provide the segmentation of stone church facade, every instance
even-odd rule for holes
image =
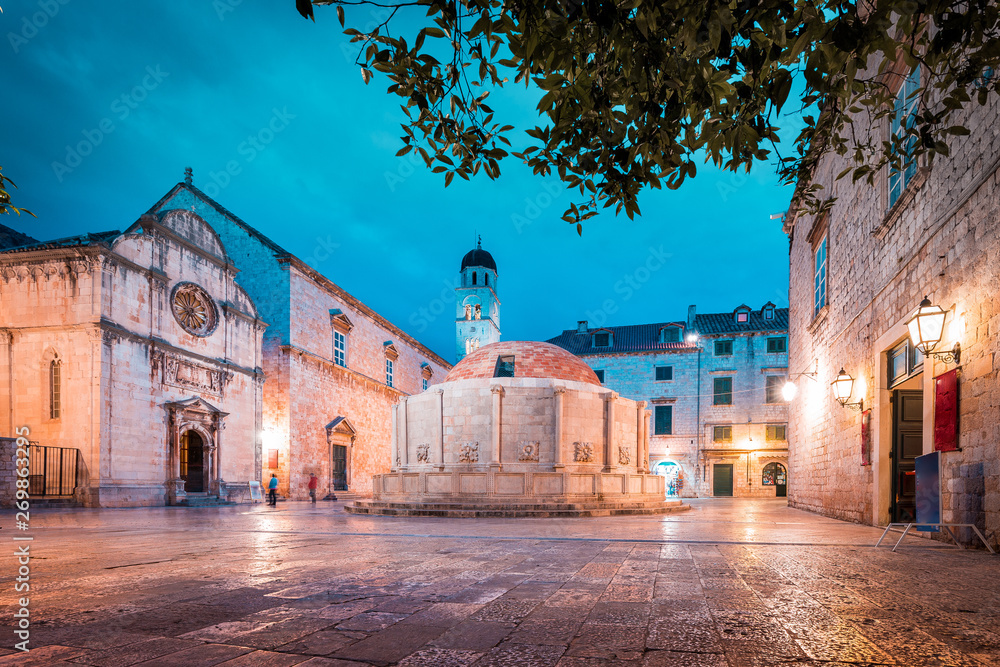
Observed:
[[[444,378],[451,365],[343,289],[208,197],[189,182],[179,183],[149,211],[154,215],[173,209],[192,210],[205,219],[224,242],[235,266],[242,270],[239,279],[268,325],[263,337],[264,407],[261,439],[263,480],[278,475],[280,495],[296,499],[307,498],[310,472],[319,476],[319,497],[345,488],[364,496],[372,493],[372,476],[390,469],[391,408],[401,397],[419,393]]]
[[[26,245],[0,253],[0,433],[26,427],[42,457],[32,457],[31,488],[56,475],[56,462],[67,463],[61,474],[76,474],[76,501],[87,506],[137,506],[184,502],[189,494],[227,496],[228,490],[260,477],[259,435],[263,412],[262,336],[265,326],[247,293],[237,283],[237,272],[217,234],[195,213],[174,210],[143,218],[124,233],[110,232]]]
[[[586,321],[548,341],[574,353],[595,370],[603,385],[630,399],[644,401],[649,405],[649,469],[666,477],[668,494],[684,497],[714,496],[771,497],[785,495],[788,477],[787,404],[780,390],[787,379],[787,311],[767,302],[759,310],[742,305],[727,313],[700,313],[690,305],[687,320],[609,327],[591,328]]]
[[[444,378],[452,366],[354,297],[203,194],[188,180],[177,185],[125,232],[109,232],[40,243],[6,229],[7,244],[17,246],[0,252],[0,433],[27,426],[39,453],[77,470],[75,500],[89,506],[130,506],[202,503],[200,497],[239,500],[248,496],[248,482],[278,476],[280,495],[303,500],[311,472],[320,478],[320,497],[339,489],[371,496],[372,476],[390,469],[391,410],[401,397],[421,392]],[[34,495],[59,495],[40,481]]]
[[[975,524],[995,541],[1000,529],[1000,305],[997,287],[1000,282],[1000,100],[992,94],[984,107],[974,103],[954,121],[969,128],[970,136],[952,137],[949,156],[937,156],[932,164],[914,159],[901,171],[884,169],[873,186],[834,177],[850,165],[832,153],[821,158],[811,178],[837,200],[827,213],[815,216],[794,201],[783,224],[790,241],[790,371],[798,376],[799,397],[791,403],[789,421],[791,479],[789,493],[791,505],[839,518],[875,525],[912,520],[914,512],[914,458],[939,450],[943,521]],[[937,353],[960,347],[959,359],[920,355],[906,325],[925,297],[947,313]],[[918,105],[930,102],[919,99],[920,72],[898,68],[887,80],[897,93],[896,126]],[[830,384],[842,369],[856,382],[844,408],[833,397]],[[889,123],[872,129],[888,138]]]

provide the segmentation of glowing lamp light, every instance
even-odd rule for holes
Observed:
[[[958,363],[960,359],[960,346],[957,342],[955,346],[951,351],[939,353],[934,351],[943,338],[944,328],[947,312],[939,306],[932,304],[926,295],[915,312],[906,323],[909,333],[911,344],[925,356],[931,356],[936,357],[947,363],[953,362]]]
[[[861,410],[863,406],[863,400],[853,404],[849,402],[853,391],[855,379],[842,368],[837,377],[831,384],[833,389],[834,398],[843,406]]]
[[[785,401],[792,401],[796,396],[798,392],[797,385],[793,382],[789,380],[784,385],[782,389],[782,395]]]
[[[699,339],[699,337],[697,333],[692,332],[687,335],[686,339],[688,343],[696,343]]]

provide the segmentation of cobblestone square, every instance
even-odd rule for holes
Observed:
[[[906,665],[966,666],[1000,664],[1000,557],[916,537],[906,539],[897,552],[873,547],[881,531],[788,508],[782,500],[691,500],[692,511],[672,515],[565,519],[438,519],[347,515],[339,503],[282,502],[276,510],[263,505],[214,508],[162,508],[32,511],[30,653],[14,652],[15,557],[8,555],[2,566],[2,665],[362,666],[619,666]]]

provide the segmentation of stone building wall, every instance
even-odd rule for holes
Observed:
[[[15,507],[16,482],[18,478],[16,464],[17,439],[13,437],[0,437],[0,508],[10,509]]]
[[[166,404],[199,397],[228,415],[226,436],[219,434],[220,476],[227,481],[245,483],[256,476],[261,400],[258,369],[262,361],[260,324],[248,296],[235,284],[218,240],[197,216],[187,211],[146,217],[124,234],[112,234],[100,241],[88,238],[64,248],[58,244],[0,254],[0,276],[6,276],[0,295],[0,325],[5,327],[2,383],[0,428],[30,427],[33,439],[43,446],[72,448],[80,451],[79,496],[88,505],[115,506],[162,505],[167,501],[167,480],[173,477]],[[216,324],[205,336],[193,335],[180,327],[171,310],[174,286],[196,283],[210,295]],[[50,364],[59,360],[61,405],[58,417],[52,417],[50,397]]]
[[[952,137],[949,155],[922,166],[896,206],[888,208],[888,171],[879,174],[875,186],[834,178],[848,164],[834,154],[822,158],[812,179],[838,199],[824,220],[792,206],[784,226],[790,237],[790,371],[797,372],[818,367],[818,382],[800,381],[801,395],[792,405],[790,417],[791,463],[790,502],[795,506],[854,521],[884,525],[890,518],[892,410],[887,382],[886,351],[908,338],[904,324],[924,296],[949,311],[943,348],[961,343],[959,451],[942,453],[942,484],[945,521],[977,523],[988,531],[1000,531],[1000,386],[997,382],[1000,340],[1000,302],[996,287],[1000,274],[1000,211],[997,169],[1000,163],[999,101],[992,94],[986,106],[973,105],[960,120],[972,131],[968,137]],[[861,415],[838,405],[831,396],[830,383],[841,367],[857,379],[854,398],[871,408],[872,466],[861,465]],[[924,391],[923,452],[933,451],[933,378],[956,366],[928,359],[910,386]],[[813,312],[813,247],[825,223],[828,227],[828,305],[818,313]]]
[[[269,324],[263,343],[265,373],[262,446],[262,482],[277,473],[281,496],[306,499],[310,472],[319,476],[319,490],[329,490],[331,482],[331,444],[325,427],[338,417],[345,418],[357,432],[349,449],[350,490],[370,495],[372,475],[388,471],[390,465],[391,409],[401,396],[421,393],[425,376],[430,386],[443,380],[451,366],[349,294],[188,184],[179,184],[155,206],[154,210],[193,209],[216,230],[232,261],[240,271],[240,282],[260,308],[261,317]],[[337,310],[352,323],[347,338],[346,368],[334,365],[332,310]],[[393,358],[393,387],[386,386],[386,355]],[[278,467],[271,468],[271,450],[277,451]]]

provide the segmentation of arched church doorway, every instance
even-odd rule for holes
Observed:
[[[205,491],[205,479],[204,440],[197,431],[189,430],[183,433],[181,437],[180,460],[180,475],[185,483],[185,491],[189,493],[200,493]]]
[[[776,491],[776,497],[787,497],[787,474],[785,466],[780,463],[774,462],[770,462],[763,468],[762,477],[762,486],[774,486]]]
[[[654,473],[665,478],[665,488],[667,496],[680,496],[683,489],[684,481],[684,476],[681,466],[675,462],[671,461],[662,461],[655,466]]]

